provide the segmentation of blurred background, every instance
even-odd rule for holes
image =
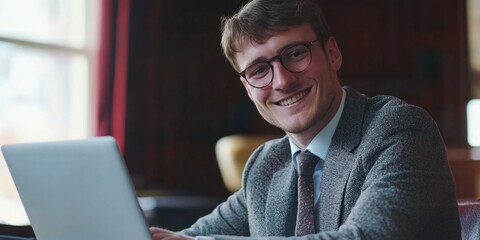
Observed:
[[[215,144],[221,137],[233,134],[282,134],[279,130],[267,124],[259,115],[245,92],[237,74],[227,63],[220,49],[220,17],[232,15],[246,0],[198,0],[192,1],[156,0],[135,1],[131,0],[0,0],[0,144],[19,142],[82,138],[112,134],[117,140],[140,196],[200,196],[223,200],[229,193],[223,183],[215,155]],[[341,0],[335,1],[317,0],[323,8],[343,55],[341,74],[342,85],[351,86],[368,95],[389,94],[426,109],[436,121],[449,151],[449,161],[480,160],[475,150],[480,144],[480,23],[480,0]],[[4,161],[0,157],[0,224],[28,225],[28,221]],[[458,189],[470,189],[480,178],[459,181],[472,172],[456,175]],[[461,192],[463,197],[478,197],[475,191]]]

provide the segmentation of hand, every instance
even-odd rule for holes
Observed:
[[[161,228],[151,227],[149,229],[152,236],[153,240],[194,240],[194,238],[186,235],[181,234],[164,229]]]

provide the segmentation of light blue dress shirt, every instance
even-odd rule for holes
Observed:
[[[313,175],[314,183],[314,209],[316,218],[315,225],[318,232],[319,226],[319,221],[320,217],[319,213],[320,189],[320,185],[322,173],[322,169],[327,155],[330,144],[338,124],[343,111],[346,95],[345,89],[342,89],[342,100],[340,105],[336,113],[332,119],[314,138],[309,144],[306,149],[308,150],[320,158],[319,162],[317,164]],[[290,144],[292,156],[292,160],[296,169],[297,164],[296,159],[296,155],[302,150],[289,139]]]

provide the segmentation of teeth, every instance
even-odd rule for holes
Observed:
[[[287,106],[293,104],[298,101],[302,99],[306,94],[307,93],[303,92],[293,97],[280,102],[280,105],[283,106]]]

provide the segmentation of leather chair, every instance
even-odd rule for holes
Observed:
[[[480,240],[480,199],[457,199],[458,205],[459,214],[461,223],[462,231],[462,240]]]
[[[245,164],[252,152],[259,146],[269,140],[281,137],[277,135],[249,134],[239,134],[235,135],[231,135],[220,138],[217,142],[215,147],[215,151],[218,164],[225,187],[231,192],[234,192],[240,189],[241,185],[241,178]]]

